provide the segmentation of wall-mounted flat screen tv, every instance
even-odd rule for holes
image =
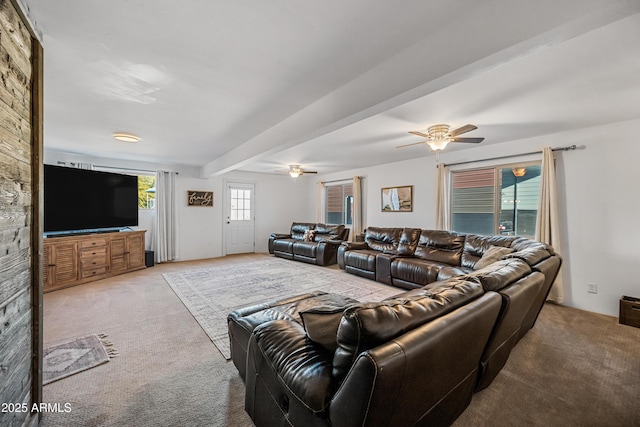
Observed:
[[[138,189],[137,176],[106,172],[49,165],[44,165],[44,230],[46,234],[62,233],[104,231],[124,228],[138,225]]]

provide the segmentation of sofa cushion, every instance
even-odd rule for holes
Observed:
[[[396,258],[391,264],[391,275],[393,280],[397,279],[415,284],[419,286],[423,286],[428,284],[437,280],[440,269],[447,267],[447,264],[420,259],[414,258]]]
[[[464,278],[455,278],[443,283],[438,288],[432,291],[426,290],[416,290],[407,297],[400,296],[379,302],[352,305],[345,310],[338,329],[337,340],[338,344],[333,361],[333,374],[338,381],[342,381],[357,356],[363,351],[373,348],[453,310],[482,295],[483,291],[482,286],[477,282],[465,280]]]
[[[274,241],[273,244],[273,248],[275,252],[288,253],[293,253],[293,244],[300,240],[292,238],[291,238],[288,238],[284,239],[279,239]]]
[[[525,262],[519,259],[505,259],[491,264],[470,274],[466,277],[478,279],[485,291],[497,291],[515,282],[525,276],[531,273],[531,267]]]
[[[344,311],[349,305],[358,303],[358,301],[349,297],[337,294],[327,294],[321,299],[315,299],[320,304],[299,313],[306,333],[310,340],[320,345],[330,352],[334,352],[337,347],[337,331]]]
[[[517,258],[527,262],[528,265],[532,266],[548,258],[552,255],[544,245],[529,247],[525,249],[508,254],[505,258]]]
[[[394,252],[397,250],[402,230],[401,228],[386,228],[368,227],[365,236],[365,241],[371,250],[382,252],[389,251]]]
[[[511,247],[511,243],[519,237],[512,236],[504,236],[500,235],[496,236],[488,236],[471,234],[467,234],[465,237],[464,249],[462,253],[461,262],[461,266],[473,269],[476,263],[489,248],[491,246]]]
[[[515,249],[492,245],[489,248],[475,264],[473,268],[477,270],[485,267],[495,262],[503,259],[507,255],[515,251],[513,250]]]
[[[461,234],[453,232],[440,230],[422,230],[417,247],[414,254],[415,257],[427,260],[454,266],[459,266],[461,262],[461,257],[465,241],[465,236]]]
[[[318,246],[318,242],[306,241],[302,241],[293,243],[292,253],[297,256],[301,256],[311,258],[315,258],[317,254]]]
[[[305,231],[315,229],[315,223],[303,223],[293,222],[291,228],[291,233],[290,233],[292,238],[298,240],[303,240]]]
[[[414,255],[415,250],[417,246],[420,235],[421,229],[415,228],[403,228],[398,245],[397,251],[399,255],[406,256],[410,256]]]
[[[316,224],[315,231],[315,241],[335,240],[340,240],[344,232],[344,225],[336,225]]]
[[[366,271],[376,271],[376,256],[378,251],[363,249],[365,250],[354,250],[348,251],[344,253],[345,264],[350,267]]]

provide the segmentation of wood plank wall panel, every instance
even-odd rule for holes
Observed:
[[[24,403],[30,405],[39,398],[37,390],[41,390],[39,375],[34,375],[34,355],[40,356],[34,345],[40,338],[34,329],[39,313],[33,312],[34,298],[41,286],[33,275],[40,270],[33,267],[40,262],[33,256],[39,218],[34,218],[34,212],[39,212],[39,203],[34,204],[33,195],[38,192],[38,185],[32,179],[39,176],[39,165],[34,163],[34,158],[40,159],[41,140],[34,148],[31,125],[34,121],[33,87],[33,63],[32,46],[37,45],[22,13],[13,1],[0,0],[0,403]],[[0,426],[36,424],[38,417],[28,412],[0,413]]]

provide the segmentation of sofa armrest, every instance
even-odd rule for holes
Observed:
[[[282,239],[291,238],[291,234],[279,233],[272,233],[269,238],[268,245],[268,251],[270,254],[274,254],[274,241],[278,239]]]
[[[333,389],[331,354],[308,339],[303,327],[297,323],[285,320],[276,320],[261,325],[255,329],[250,339],[246,381],[245,408],[256,425],[273,425],[275,420],[282,420],[284,413],[290,425],[317,425],[318,417],[324,415]],[[283,426],[283,421],[274,423]]]
[[[318,242],[316,258],[316,264],[322,266],[330,265],[336,263],[337,259],[337,255],[338,249],[343,241],[339,240],[325,240]]]
[[[344,259],[345,253],[351,250],[368,249],[368,245],[364,242],[342,242],[338,248],[337,257],[337,262],[340,269],[345,270],[345,261]]]
[[[341,245],[344,249],[345,250],[355,250],[368,249],[368,246],[366,242],[346,242],[346,241],[341,243]]]
[[[291,234],[281,233],[272,233],[270,237],[274,239],[280,239],[291,238]]]
[[[393,251],[386,251],[376,255],[376,281],[389,285],[392,285],[391,265],[393,261],[397,256],[397,252]]]

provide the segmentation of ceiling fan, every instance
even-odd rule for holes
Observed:
[[[431,126],[427,129],[427,133],[411,131],[409,133],[426,139],[423,141],[399,146],[396,148],[401,148],[424,143],[430,146],[432,150],[437,152],[443,150],[450,142],[475,143],[480,143],[485,139],[481,137],[459,137],[457,136],[477,129],[477,126],[469,124],[453,130],[449,130],[449,125],[443,124],[437,124]]]
[[[289,169],[288,173],[292,178],[296,178],[302,175],[307,174],[315,174],[319,173],[317,171],[313,171],[303,170],[300,165],[289,165]]]

